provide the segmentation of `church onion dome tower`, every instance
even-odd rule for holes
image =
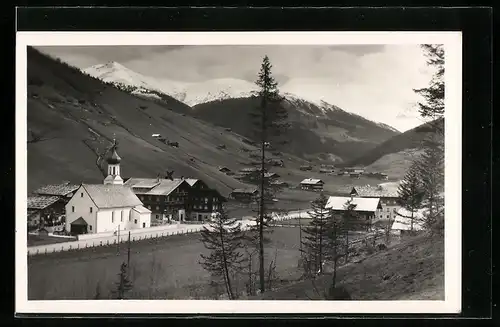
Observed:
[[[120,175],[120,165],[121,159],[117,153],[117,144],[115,139],[112,147],[111,150],[111,155],[107,158],[108,170],[108,175],[104,180],[104,184],[121,185],[123,185],[123,180]]]
[[[116,148],[117,150],[116,141],[112,148],[112,152],[111,156],[108,157],[107,162],[108,164],[117,165],[115,164],[120,164],[121,160],[121,159],[117,153]]]

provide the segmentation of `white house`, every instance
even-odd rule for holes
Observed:
[[[352,218],[354,223],[355,221],[358,226],[366,226],[367,229],[369,229],[371,225],[375,220],[378,214],[382,209],[381,203],[379,198],[368,198],[354,197],[330,196],[325,207],[330,210],[335,214],[343,214],[348,210],[349,204],[356,215]]]
[[[116,152],[116,145],[114,145],[112,154],[108,159],[108,175],[105,179],[103,184],[81,184],[80,186],[66,205],[66,230],[74,234],[96,233],[143,228],[150,228],[151,215],[151,211],[144,207],[141,201],[128,186],[124,186],[122,178],[120,176],[120,159]]]
[[[420,231],[424,229],[424,215],[425,209],[420,209],[413,212],[413,225],[412,222],[412,212],[404,208],[399,208],[391,228],[392,232],[399,235],[411,230],[413,228],[414,231]]]

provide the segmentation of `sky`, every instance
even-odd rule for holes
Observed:
[[[282,91],[294,93],[307,99],[326,101],[347,111],[361,115],[368,119],[385,123],[403,132],[421,124],[423,120],[419,117],[416,104],[420,99],[412,90],[416,88],[426,87],[434,71],[426,65],[426,59],[418,45],[368,45],[237,45],[137,46],[62,46],[38,47],[41,51],[82,69],[98,64],[115,61],[143,75],[186,82],[199,82],[219,78],[235,78],[255,82],[263,55],[268,55],[273,66],[272,71]]]

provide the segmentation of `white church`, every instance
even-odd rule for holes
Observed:
[[[151,211],[144,207],[142,202],[134,193],[131,188],[123,185],[123,180],[120,175],[120,164],[121,160],[116,151],[116,141],[112,148],[111,154],[107,159],[108,168],[106,177],[103,184],[81,184],[79,188],[74,194],[70,201],[66,205],[66,231],[76,234],[91,234],[96,233],[120,231],[150,227],[151,221]]]

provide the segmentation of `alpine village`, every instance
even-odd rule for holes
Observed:
[[[402,133],[387,125],[376,123],[327,103],[313,103],[283,92],[273,76],[272,58],[264,55],[260,67],[255,67],[256,92],[246,97],[221,98],[191,105],[157,89],[105,79],[96,72],[127,69],[114,61],[90,70],[79,69],[31,47],[27,48],[28,72],[28,185],[27,208],[28,300],[102,299],[335,300],[444,300],[444,95],[433,90],[443,87],[443,51],[439,46],[423,45],[420,50],[431,56],[428,65],[437,71],[427,87],[413,91],[421,95],[418,110],[426,123]],[[330,138],[323,136],[327,129],[344,131]]]

